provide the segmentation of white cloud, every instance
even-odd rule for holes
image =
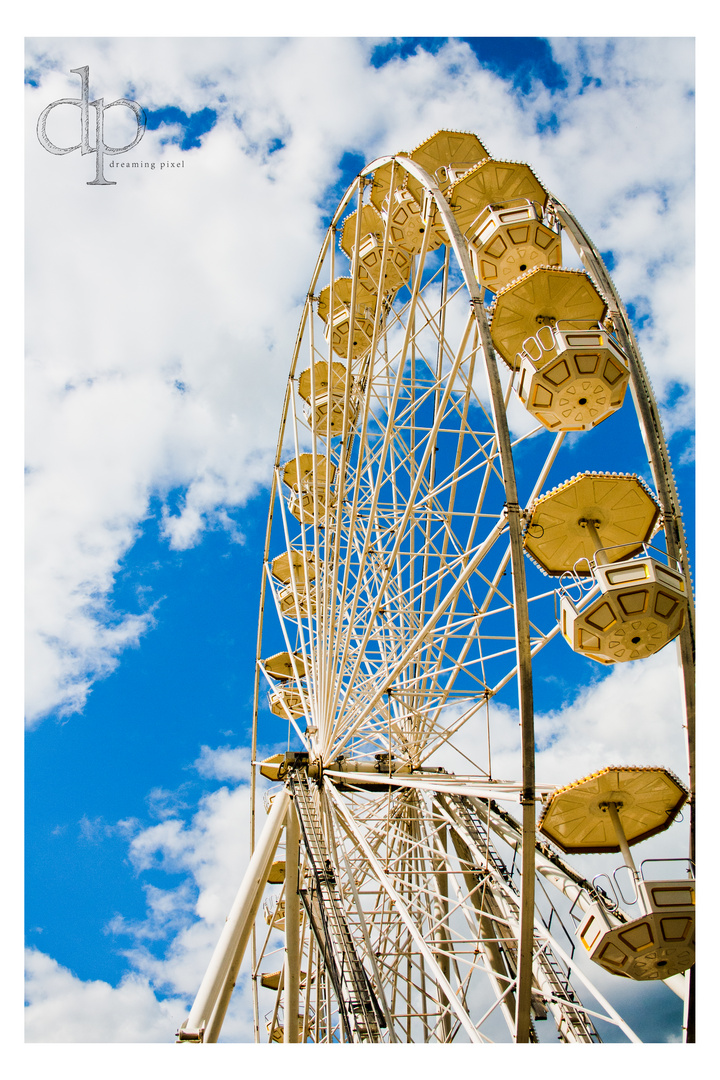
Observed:
[[[175,1031],[184,1017],[184,1003],[178,999],[158,1000],[147,980],[129,973],[116,988],[100,980],[83,981],[39,950],[29,948],[26,952],[26,992],[25,1027],[26,1041],[36,1043],[95,1043],[173,1042]]]
[[[249,748],[245,747],[233,748],[229,746],[213,749],[203,744],[201,748],[201,755],[193,765],[201,776],[222,780],[229,780],[238,782],[250,780],[250,757]]]
[[[107,924],[106,932],[110,934],[128,936],[138,941],[162,939],[181,928],[187,920],[187,914],[193,911],[195,898],[190,881],[186,880],[174,889],[162,889],[147,883],[142,886],[146,899],[147,915],[144,920],[128,920],[118,912]]]

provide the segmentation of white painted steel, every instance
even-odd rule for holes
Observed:
[[[395,905],[397,911],[433,973],[437,982],[453,1007],[471,1042],[478,1043],[485,1041],[478,1033],[466,1009],[453,989],[437,961],[436,957],[426,943],[419,931],[412,915],[393,883],[389,875],[385,872],[350,811],[346,802],[338,791],[328,788],[337,810],[344,820],[356,842],[364,853],[370,865]]]
[[[351,185],[336,211],[313,274],[292,360],[277,452],[262,585],[253,748],[255,759],[261,692],[279,689],[262,660],[284,648],[293,659],[292,689],[303,698],[302,716],[288,715],[288,739],[308,754],[301,766],[323,834],[321,866],[301,840],[299,874],[302,901],[285,894],[287,940],[283,986],[270,1006],[274,1022],[283,1008],[285,1041],[490,1041],[505,1037],[521,1043],[537,1038],[530,1016],[548,1010],[566,1041],[597,1041],[596,1019],[638,1039],[571,956],[572,942],[564,947],[539,920],[534,881],[551,884],[568,903],[549,918],[564,933],[569,903],[582,912],[591,901],[592,887],[535,841],[535,801],[550,789],[534,780],[532,660],[558,636],[553,587],[526,586],[522,547],[523,509],[545,489],[564,445],[564,432],[552,437],[536,426],[511,439],[507,419],[514,379],[502,385],[468,245],[436,180],[406,155],[374,161]],[[355,351],[356,300],[362,292],[358,264],[352,264],[347,349],[338,356],[328,346],[317,298],[326,285],[331,328],[336,280],[346,274],[336,242],[343,217],[353,208],[355,249],[360,247],[370,174],[387,166],[392,188],[410,175],[425,191],[424,228],[407,285],[378,299]],[[516,682],[523,751],[516,779],[500,783],[492,775],[491,710]],[[334,468],[333,492],[315,491],[305,522],[290,514],[282,479],[284,463],[303,453]],[[344,365],[343,393],[322,389],[337,406],[312,423],[317,361]],[[301,553],[303,575],[289,562],[293,605],[283,602],[269,568],[275,556],[290,549]],[[380,283],[393,261],[392,233],[386,226],[372,249],[379,259],[372,278]],[[521,495],[514,478],[514,460],[538,434],[535,474],[525,470]],[[469,755],[467,776],[435,771],[450,753]],[[270,934],[252,956],[255,1018],[261,1015],[257,984]],[[213,980],[215,998],[222,1002],[230,984],[225,960]],[[511,824],[493,803],[520,802],[523,820]],[[297,395],[297,372],[310,370],[310,400]],[[361,983],[378,999],[373,1007],[352,997]],[[296,858],[296,820],[291,810],[287,842]],[[596,999],[592,1010],[572,989],[571,980]],[[444,228],[448,243],[433,252],[435,229]],[[299,601],[313,589],[316,602],[299,615]],[[354,970],[353,988],[332,965]],[[560,970],[570,989],[566,998],[559,988]]]
[[[285,935],[286,945],[284,981],[285,989],[284,1028],[284,1043],[297,1043],[299,1036],[300,981],[301,961],[300,935],[301,931],[299,894],[297,890],[299,878],[299,853],[300,835],[297,817],[294,807],[291,803],[287,810],[286,828],[285,893]]]
[[[224,989],[228,1001],[232,987],[227,985],[239,968],[261,900],[288,809],[289,796],[282,787],[276,795],[262,834],[254,851],[217,945],[190,1012],[185,1028],[187,1033],[202,1032],[210,1018]]]

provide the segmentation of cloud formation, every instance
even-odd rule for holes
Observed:
[[[171,999],[158,1000],[147,980],[129,973],[116,988],[103,981],[83,981],[38,950],[29,948],[26,952],[26,1041],[34,1043],[113,1043],[166,1042],[168,1031],[178,1026],[183,1014],[183,1002]]]

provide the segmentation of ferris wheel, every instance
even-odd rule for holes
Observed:
[[[629,847],[671,826],[694,791],[693,608],[686,540],[659,415],[625,309],[593,243],[565,205],[546,190],[527,164],[494,159],[474,134],[440,130],[413,151],[375,160],[352,183],[334,214],[311,280],[292,358],[277,449],[261,594],[253,749],[253,852],[247,872],[179,1041],[217,1042],[242,960],[248,950],[257,1042],[364,1043],[539,1041],[597,1042],[606,1037],[640,1041],[612,1001],[610,984],[663,982],[684,1001],[686,1038],[693,1039],[694,847],[679,856],[665,879],[637,868]],[[539,785],[534,772],[533,673],[542,662],[611,665],[643,660],[666,647],[667,662],[682,669],[688,761],[640,766],[599,761],[594,772],[560,788]],[[652,476],[592,467],[570,475],[568,446],[591,440],[596,449],[618,415],[632,410]],[[617,851],[633,882],[632,898],[575,868],[572,854]],[[521,737],[514,775],[497,774],[497,731],[509,709],[517,710]],[[256,762],[259,749],[283,730],[287,749]]]

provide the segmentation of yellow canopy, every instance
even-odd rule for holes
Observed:
[[[547,192],[528,165],[516,162],[489,159],[479,163],[449,188],[447,198],[463,233],[488,205],[515,205],[527,199],[544,207],[547,197]]]
[[[356,290],[356,312],[361,316],[366,308],[374,312],[377,300],[377,290],[369,277],[362,280],[358,280]],[[340,277],[335,279],[333,286],[334,312],[335,318],[341,311],[349,311],[351,299],[352,281],[351,277]],[[321,290],[318,300],[318,314],[323,321],[327,323],[329,316],[330,294],[331,285],[327,285]]]
[[[326,360],[316,362],[313,368],[308,368],[301,372],[298,382],[298,393],[307,402],[311,402],[313,381],[316,398],[328,393],[330,378],[329,380],[330,369]],[[332,362],[332,390],[336,393],[344,393],[346,382],[346,367],[339,362]]]
[[[494,346],[506,362],[513,368],[519,367],[516,357],[526,339],[536,334],[543,325],[561,324],[561,329],[584,329],[602,322],[607,312],[607,305],[586,272],[550,266],[539,266],[524,273],[498,292],[491,309],[491,335]]]
[[[283,482],[291,488],[298,488],[302,481],[313,474],[313,453],[305,453],[291,460],[285,464],[283,471]],[[325,455],[317,455],[316,462],[317,467],[316,476],[317,481],[322,484],[326,483],[328,472],[328,463]],[[330,482],[332,483],[336,470],[335,465],[330,461]]]
[[[312,553],[308,554],[307,563],[301,551],[292,549],[288,552],[284,552],[273,559],[271,565],[271,573],[278,580],[285,584],[291,582],[291,561],[297,583],[303,585],[307,573],[307,580],[313,580],[316,576],[314,564],[314,557]]]
[[[274,678],[281,680],[288,680],[294,678],[293,663],[290,655],[286,650],[270,657],[263,662],[267,674]],[[302,678],[305,674],[305,665],[301,653],[295,652],[294,656],[298,677]]]
[[[637,555],[652,535],[661,510],[651,493],[637,476],[629,474],[584,473],[576,476],[538,498],[532,506],[524,541],[526,551],[549,575],[559,575],[571,570],[580,559],[591,560],[598,545],[590,529],[582,523],[588,520],[592,522],[603,547],[612,548],[603,555],[608,562],[616,562]],[[590,574],[589,566],[580,565],[577,569],[578,574]]]
[[[383,218],[373,205],[367,205],[362,208],[360,243],[365,236],[371,233],[382,235],[385,227]],[[354,210],[346,217],[343,223],[340,240],[340,246],[350,259],[352,258],[356,235],[358,210]]]
[[[456,169],[469,169],[478,162],[491,156],[475,134],[448,130],[440,130],[417,146],[409,156],[436,180],[442,191],[451,183],[451,178],[436,175],[441,168],[450,166]]]
[[[623,830],[630,846],[666,829],[670,825],[688,796],[688,792],[676,776],[663,767],[622,767],[610,766],[555,791],[550,797],[541,815],[538,830],[567,853],[590,853],[616,852],[620,850],[611,816],[602,808],[610,802],[615,803]]]

